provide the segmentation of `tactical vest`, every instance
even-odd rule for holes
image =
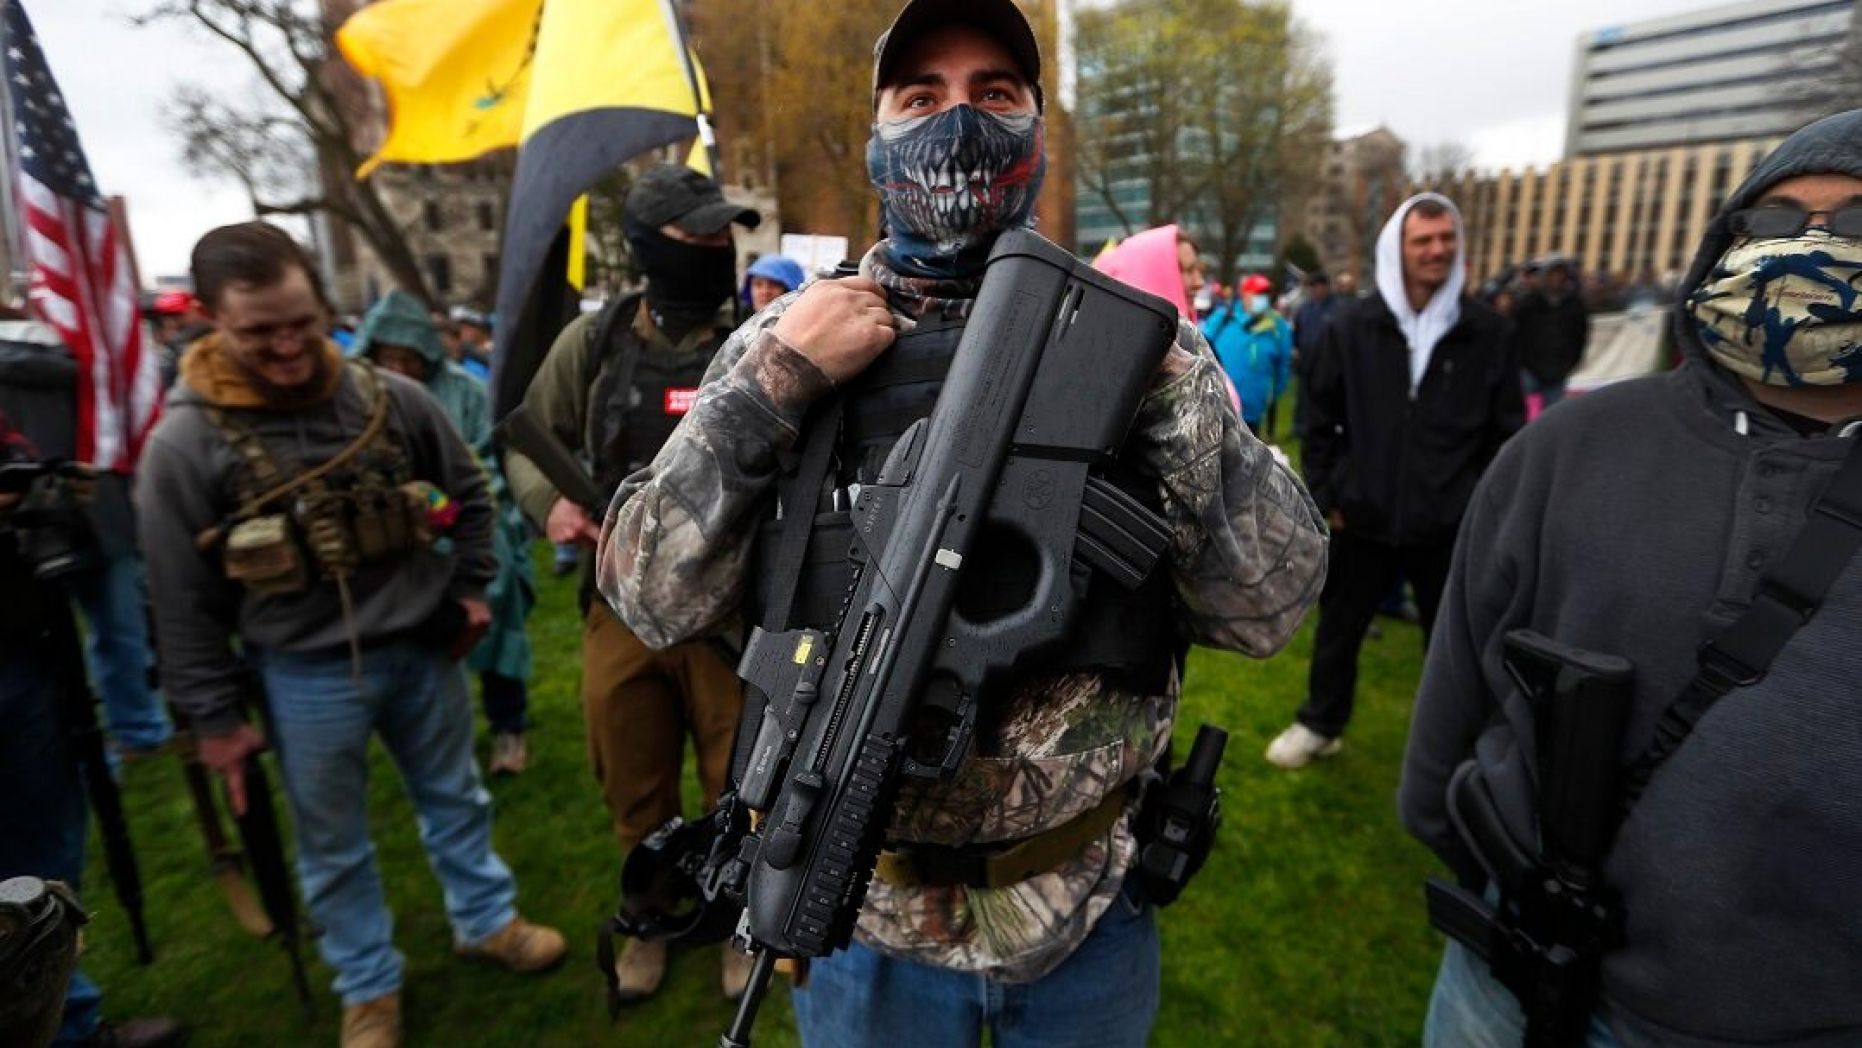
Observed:
[[[831,482],[824,484],[787,620],[778,624],[770,614],[785,571],[772,557],[787,521],[771,518],[760,523],[753,555],[752,584],[745,609],[749,620],[770,629],[808,627],[833,631],[853,581],[851,506],[846,486],[874,482],[892,448],[911,425],[930,415],[961,338],[963,321],[926,322],[899,338],[871,367],[846,385]],[[1170,572],[1162,563],[1136,590],[1128,590],[1096,572],[1089,586],[1085,609],[1072,638],[1059,654],[1022,668],[1028,672],[1092,671],[1119,675],[1126,686],[1141,694],[1164,694],[1181,645],[1172,623]],[[1034,559],[984,545],[967,557],[957,604],[975,613],[989,611],[992,600],[1014,604],[1033,587]],[[1152,510],[1162,510],[1156,483],[1139,477],[1115,463],[1107,478]],[[792,485],[808,483],[788,465],[779,483],[785,505]]]
[[[395,559],[433,544],[431,514],[444,512],[446,497],[428,482],[413,480],[406,452],[389,429],[390,395],[385,384],[366,361],[345,362],[367,395],[369,418],[361,435],[320,464],[280,463],[264,442],[235,415],[210,405],[205,412],[240,460],[233,484],[238,505],[225,523],[196,538],[202,549],[224,542],[223,561],[226,576],[263,595],[285,595],[303,591],[310,583],[309,563],[315,563],[321,577],[341,582],[361,566]]]
[[[675,344],[654,326],[642,295],[629,295],[606,307],[597,319],[589,350],[598,355],[597,370],[589,401],[586,446],[600,489],[610,497],[628,475],[650,463],[692,405],[706,370],[727,334],[708,324],[699,326]]]

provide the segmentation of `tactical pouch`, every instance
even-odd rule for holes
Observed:
[[[288,518],[282,514],[270,514],[252,518],[235,525],[227,535],[222,563],[226,577],[240,583],[259,595],[278,596],[300,593],[308,586],[308,572]]]

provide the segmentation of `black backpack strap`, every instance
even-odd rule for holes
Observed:
[[[794,473],[779,482],[777,496],[782,522],[768,562],[756,570],[769,572],[775,581],[766,606],[760,609],[763,622],[750,623],[774,632],[788,629],[817,514],[821,490],[828,477],[840,431],[845,396],[835,392],[813,412],[804,431],[806,435]],[[730,783],[740,783],[756,741],[766,698],[754,688],[746,688],[730,769]]]
[[[1705,713],[1731,690],[1757,683],[1797,631],[1814,616],[1833,584],[1862,546],[1862,436],[1855,436],[1846,457],[1829,486],[1812,507],[1807,521],[1787,551],[1760,579],[1748,609],[1700,648],[1697,672],[1662,715],[1652,743],[1625,773],[1622,797],[1625,814],[1636,803],[1656,769],[1681,746]]]

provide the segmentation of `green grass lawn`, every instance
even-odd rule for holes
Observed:
[[[1200,720],[1228,726],[1232,740],[1221,776],[1226,818],[1215,853],[1185,898],[1161,915],[1165,1004],[1152,1041],[1158,1045],[1389,1045],[1415,1043],[1440,946],[1424,919],[1420,884],[1433,862],[1396,822],[1393,797],[1421,652],[1416,628],[1384,619],[1381,636],[1366,643],[1357,720],[1341,757],[1300,773],[1279,773],[1260,758],[1267,741],[1287,722],[1302,696],[1310,645],[1311,621],[1284,653],[1266,663],[1199,649],[1191,657],[1177,753],[1182,756]],[[676,954],[662,994],[609,1024],[593,954],[594,929],[615,901],[616,858],[608,821],[585,757],[577,693],[579,633],[572,585],[545,572],[544,594],[531,628],[537,648],[531,771],[496,783],[498,848],[517,871],[525,914],[564,929],[573,948],[566,968],[542,977],[521,977],[455,960],[439,893],[418,844],[411,810],[385,757],[378,750],[371,817],[400,947],[407,957],[406,1026],[412,1045],[715,1044],[731,1012],[717,990],[717,948]],[[124,790],[143,872],[156,964],[138,968],[94,843],[87,902],[96,909],[85,965],[104,988],[107,1015],[168,1013],[193,1024],[196,1045],[334,1044],[341,1008],[328,991],[330,972],[307,950],[318,1010],[308,1025],[301,1019],[278,946],[242,934],[215,894],[175,760],[164,759],[127,768]],[[780,976],[759,1022],[759,1045],[794,1045],[796,1038]]]

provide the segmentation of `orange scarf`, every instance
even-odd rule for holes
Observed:
[[[276,408],[266,396],[262,387],[254,383],[251,373],[233,354],[218,331],[203,336],[188,347],[180,363],[181,379],[197,394],[214,406],[233,409]],[[305,402],[304,406],[321,403],[333,396],[340,385],[344,369],[344,363],[340,347],[326,338],[320,347],[324,357],[324,389],[314,398]]]

